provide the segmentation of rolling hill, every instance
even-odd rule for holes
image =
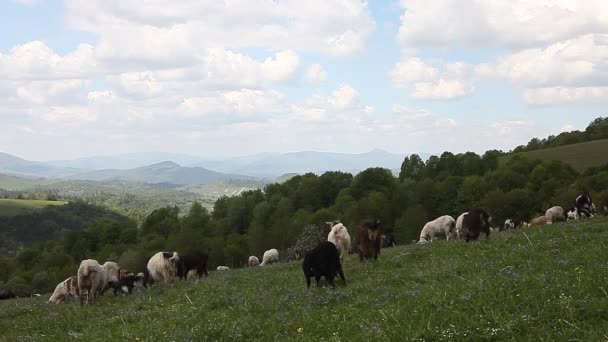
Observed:
[[[353,173],[357,173],[370,167],[382,167],[390,169],[399,169],[406,155],[402,154],[395,154],[379,149],[375,149],[365,153],[357,154],[323,152],[309,151],[278,154],[266,153],[253,156],[240,157],[223,160],[201,162],[193,165],[202,166],[219,172],[244,174],[250,176],[274,178],[284,174],[295,173],[302,174],[307,172],[320,173],[327,171],[341,171]],[[428,154],[423,153],[419,155],[424,159],[428,158]]]
[[[178,281],[174,284],[159,285],[124,296],[103,295],[97,303],[83,308],[73,301],[58,305],[47,305],[49,294],[38,297],[0,301],[0,330],[7,341],[32,339],[53,340],[79,339],[85,341],[110,340],[151,341],[245,340],[258,341],[290,340],[321,341],[604,341],[608,335],[608,296],[606,292],[606,246],[599,242],[608,239],[607,218],[572,224],[559,224],[498,233],[485,240],[472,243],[439,241],[426,245],[405,245],[383,250],[377,262],[360,263],[357,256],[348,256],[343,265],[348,286],[313,288],[307,291],[300,261],[279,263],[271,266],[236,269],[229,272],[213,272],[199,281]]]
[[[100,170],[84,173],[72,175],[66,178],[73,179],[100,181],[116,181],[139,182],[156,184],[161,183],[180,185],[205,184],[221,180],[251,178],[246,176],[231,174],[225,174],[209,170],[202,167],[183,167],[176,163],[169,161],[159,163],[127,170],[108,169],[110,170]]]
[[[26,160],[6,153],[0,152],[0,173],[8,173],[44,177],[60,177],[84,171],[83,170],[71,168],[62,168],[53,166],[40,162]]]
[[[50,205],[62,205],[67,204],[67,202],[61,201],[30,200],[9,199],[0,199],[0,217],[9,217],[24,214],[30,213],[41,209]]]
[[[521,155],[531,159],[552,160],[557,160],[562,161],[570,165],[580,173],[591,167],[600,166],[608,163],[608,139],[604,139],[575,144],[567,145],[551,148],[527,152],[522,152],[501,157],[501,162],[505,162],[514,155]]]

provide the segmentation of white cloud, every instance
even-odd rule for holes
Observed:
[[[41,41],[31,41],[15,47],[11,50],[10,54],[4,54],[0,53],[0,74],[3,79],[22,80],[41,80],[71,78],[71,79],[89,76],[98,69],[94,56],[94,50],[92,46],[87,44],[80,44],[76,50],[63,56],[57,54]]]
[[[375,23],[364,0],[311,0],[304,2],[298,0],[260,1],[237,0],[233,1],[194,0],[175,2],[164,0],[154,0],[143,7],[139,1],[129,0],[117,2],[101,0],[82,1],[68,0],[66,4],[68,22],[74,27],[100,34],[100,55],[107,59],[153,59],[160,63],[166,60],[188,62],[189,58],[205,48],[215,47],[236,48],[263,48],[305,50],[327,53],[333,55],[349,55],[361,50],[375,27]]]
[[[316,83],[323,82],[327,80],[327,72],[323,67],[322,65],[318,64],[312,64],[307,70],[306,76],[309,83]]]
[[[462,97],[471,94],[474,89],[470,67],[462,63],[457,62],[445,64],[441,66],[442,69],[437,68],[418,58],[413,57],[400,62],[390,71],[389,75],[393,83],[396,87],[408,89],[410,97],[417,99],[440,100],[447,100]]]
[[[495,0],[400,0],[403,11],[398,37],[399,42],[405,47],[464,47],[518,47],[543,45],[573,38],[580,35],[608,30],[608,2],[601,0],[578,1],[574,0],[513,0],[509,1]]]
[[[501,57],[494,65],[486,65],[480,66],[480,73],[490,76],[495,76],[507,79],[519,86],[528,88],[535,87],[568,86],[581,86],[608,85],[608,35],[586,35],[577,38],[553,44],[545,48],[528,49]]]
[[[584,103],[600,102],[604,103],[608,102],[608,87],[551,87],[547,88],[539,88],[525,89],[523,94],[525,103],[532,105],[549,105],[568,104],[586,102]]]
[[[283,97],[280,93],[273,91],[266,91],[247,89],[243,89],[238,91],[233,91],[222,93],[215,93],[208,96],[188,98],[184,99],[180,106],[179,111],[183,115],[189,117],[203,117],[215,114],[220,114],[224,117],[230,117],[231,121],[247,121],[252,120],[256,121],[268,117],[268,115],[277,113],[286,108],[282,105]]]

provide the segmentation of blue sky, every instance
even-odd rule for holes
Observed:
[[[258,1],[154,1],[146,8],[139,1],[9,0],[1,3],[0,42],[0,151],[39,160],[148,151],[180,152],[204,156],[243,155],[256,153],[313,150],[358,153],[377,148],[399,153],[420,152],[509,150],[532,139],[584,127],[594,118],[603,115],[608,96],[608,38],[607,5],[600,1],[539,0],[523,1],[440,0],[362,1],[358,0]]]

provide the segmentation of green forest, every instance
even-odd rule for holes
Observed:
[[[388,169],[370,168],[355,175],[334,171],[318,175],[310,173],[296,176],[284,182],[266,185],[263,189],[247,191],[238,196],[218,198],[210,211],[196,201],[185,215],[177,206],[161,207],[151,212],[141,222],[110,212],[101,207],[77,201],[64,206],[50,207],[32,214],[16,216],[3,222],[0,235],[12,243],[3,245],[0,260],[0,288],[8,288],[20,296],[51,291],[57,283],[75,273],[80,260],[87,258],[116,261],[123,268],[136,272],[142,271],[148,258],[158,250],[185,252],[192,249],[206,250],[210,256],[210,270],[218,265],[241,267],[250,255],[261,256],[266,249],[277,248],[285,258],[285,251],[294,246],[305,227],[314,226],[318,233],[326,236],[328,231],[323,222],[338,219],[345,224],[352,237],[362,220],[380,219],[382,232],[393,232],[398,244],[407,244],[416,239],[424,223],[444,214],[456,216],[469,208],[480,207],[490,212],[495,227],[509,217],[532,218],[555,204],[567,208],[573,206],[577,192],[586,189],[597,203],[608,196],[608,165],[592,168],[580,173],[561,161],[544,161],[515,155],[504,162],[498,162],[505,152],[493,150],[480,155],[471,152],[459,154],[447,152],[424,161],[417,155],[406,156],[397,177]],[[600,118],[591,123],[587,130],[594,136],[605,137],[608,130],[607,119]]]

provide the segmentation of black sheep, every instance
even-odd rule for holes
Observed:
[[[477,240],[481,232],[485,233],[487,239],[490,234],[490,223],[491,219],[486,211],[482,209],[472,209],[463,217],[462,228],[466,243],[472,240]]]
[[[208,254],[204,252],[198,251],[192,251],[186,254],[181,255],[177,265],[177,275],[182,279],[186,279],[187,275],[190,270],[196,270],[199,278],[203,275],[208,276],[207,270]]]
[[[332,242],[326,241],[319,244],[305,255],[303,263],[303,269],[307,284],[307,288],[310,289],[311,283],[311,277],[315,276],[317,287],[319,287],[320,276],[324,276],[329,283],[334,287],[336,286],[334,280],[336,274],[338,274],[346,286],[346,281],[342,269],[340,258],[340,254],[336,246]]]

